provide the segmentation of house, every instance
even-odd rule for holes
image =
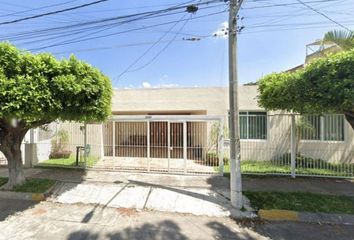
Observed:
[[[68,142],[66,148],[72,156],[78,157],[79,151],[84,145],[89,146],[89,154],[99,161],[94,165],[106,168],[124,167],[136,169],[140,168],[147,169],[153,168],[162,170],[171,169],[187,171],[207,172],[212,171],[223,162],[223,155],[227,158],[229,153],[228,126],[229,93],[227,87],[182,87],[180,88],[157,88],[115,89],[112,101],[112,115],[109,121],[102,123],[88,124],[85,131],[82,124],[69,122],[51,124],[49,130],[37,129],[33,131],[26,137],[25,141],[38,143],[31,163],[39,163],[48,159],[53,149],[53,138],[56,142],[58,129],[65,130],[68,134]],[[267,111],[259,106],[257,102],[257,84],[247,84],[239,87],[240,130],[241,144],[241,161],[271,161],[277,165],[289,164],[289,154],[291,150],[291,128],[296,131],[295,144],[297,153],[311,160],[321,159],[316,164],[323,162],[340,163],[354,163],[354,132],[341,114],[326,114],[322,116],[310,115],[303,116],[277,111]],[[322,55],[313,48],[319,44],[320,51],[336,51],[335,46],[329,45],[327,50],[323,48],[321,41],[307,46],[307,62]],[[304,66],[300,65],[288,71],[293,71]]]
[[[168,88],[116,89],[114,93],[112,113],[117,116],[121,115],[128,116],[178,115],[183,116],[220,116],[223,120],[224,125],[228,126],[228,89],[223,87],[208,87],[204,88]],[[282,112],[268,112],[257,105],[257,85],[240,86],[239,92],[240,126],[240,132],[242,152],[242,160],[273,160],[290,151],[290,132],[291,118],[290,114]],[[330,161],[354,161],[351,156],[351,150],[354,146],[354,135],[353,131],[342,115],[338,114],[319,116],[296,116],[298,120],[306,118],[308,123],[312,125],[312,131],[304,129],[301,134],[303,139],[299,139],[298,149],[302,154],[316,159],[319,158]],[[161,123],[156,123],[150,126],[152,130],[150,140],[153,145],[153,137],[165,134],[167,126]],[[178,132],[181,128],[177,127],[170,128]],[[187,131],[193,131],[193,127],[189,127]],[[163,141],[160,146],[168,146]],[[165,154],[158,157],[166,157]]]
[[[115,89],[112,101],[112,118],[105,123],[88,124],[86,128],[86,137],[83,130],[83,124],[68,122],[52,124],[49,130],[37,129],[27,136],[25,141],[30,142],[30,137],[36,144],[36,150],[31,165],[47,160],[51,154],[53,141],[56,137],[55,133],[61,128],[68,132],[68,138],[67,149],[71,152],[72,158],[76,157],[78,147],[84,146],[85,141],[90,147],[90,155],[100,160],[96,165],[105,168],[123,167],[137,169],[153,168],[162,170],[169,169],[203,172],[213,171],[220,163],[219,153],[227,157],[229,153],[228,128],[228,87],[192,87],[188,88],[151,88],[129,89]],[[241,156],[241,161],[271,161],[279,165],[284,164],[284,156],[288,156],[291,150],[291,129],[292,117],[290,113],[267,111],[257,105],[257,84],[239,86],[239,93]],[[297,153],[312,159],[320,159],[334,163],[354,163],[354,132],[346,121],[343,115],[337,114],[320,116],[295,116],[297,125],[306,121],[306,127],[297,131]],[[220,142],[221,132],[224,139]],[[23,147],[23,156],[27,153]]]

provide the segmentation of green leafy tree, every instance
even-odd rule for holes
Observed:
[[[354,130],[354,50],[350,50],[331,55],[325,58],[320,58],[305,66],[305,68],[292,73],[287,72],[270,74],[259,80],[259,92],[258,101],[260,105],[270,110],[283,110],[309,114],[338,113],[343,113]]]
[[[110,80],[97,69],[86,63],[77,59],[73,55],[68,59],[58,60],[50,54],[46,53],[37,54],[21,51],[9,43],[0,43],[0,150],[8,160],[9,180],[7,184],[8,188],[25,183],[25,178],[22,163],[20,146],[25,135],[29,129],[38,127],[56,120],[85,122],[96,121],[103,121],[110,115],[112,91]]]

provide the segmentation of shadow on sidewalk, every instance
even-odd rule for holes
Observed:
[[[180,227],[174,222],[170,220],[166,220],[160,222],[156,225],[148,223],[142,225],[138,227],[130,227],[126,228],[121,231],[113,231],[105,234],[105,238],[113,240],[126,239],[132,240],[149,239],[165,239],[184,240],[189,239],[185,235],[181,233]],[[86,230],[80,230],[82,231],[77,231],[70,234],[67,239],[70,240],[80,240],[86,239],[93,240],[102,238],[99,233],[92,233]]]
[[[165,239],[177,240],[198,239],[204,239],[195,231],[193,231],[193,224],[189,231],[182,231],[181,227],[175,221],[169,220],[165,220],[157,223],[158,224],[146,223],[137,227],[127,227],[120,231],[116,231],[101,233],[93,232],[86,230],[81,230],[70,233],[67,239],[70,240],[95,240],[100,239],[121,240],[125,239],[134,240],[148,239],[146,240]],[[205,235],[205,231],[210,231],[209,239],[238,239],[242,240],[247,239],[259,239],[259,235],[252,235],[245,231],[236,231],[231,228],[216,221],[209,221],[203,226],[198,226],[204,228],[197,231],[203,231]]]
[[[33,207],[37,204],[38,204],[38,202],[26,200],[5,199],[0,198],[0,222],[3,221],[10,216],[20,212],[24,211]]]

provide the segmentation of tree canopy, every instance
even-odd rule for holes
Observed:
[[[50,122],[57,119],[64,120],[71,120],[83,122],[92,121],[101,121],[107,118],[110,113],[111,99],[112,93],[110,80],[97,69],[86,63],[72,56],[68,59],[58,60],[50,54],[46,53],[34,54],[27,52],[21,51],[14,46],[8,43],[0,43],[0,120],[18,119],[22,121],[29,127],[33,124],[46,121]]]
[[[331,55],[325,58],[321,58],[317,59],[296,72],[286,72],[270,74],[259,80],[259,92],[258,101],[260,105],[270,110],[281,110],[292,111],[300,113],[316,114],[331,113],[343,113],[354,129],[354,50],[352,50]]]
[[[0,151],[4,153],[8,162],[9,175],[8,188],[25,183],[21,155],[21,143],[28,130],[56,120],[84,122],[105,120],[111,114],[111,104],[112,90],[110,80],[96,68],[72,56],[68,59],[59,60],[47,53],[34,54],[18,49],[9,43],[0,43]]]

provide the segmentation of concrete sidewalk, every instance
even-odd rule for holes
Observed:
[[[63,183],[54,190],[52,197],[48,200],[59,203],[68,204],[76,204],[80,203],[87,204],[91,204],[98,206],[117,208],[133,208],[140,211],[145,210],[151,210],[176,213],[185,213],[197,215],[201,215],[223,217],[237,214],[231,205],[229,200],[220,194],[212,190],[203,188],[193,188],[171,187],[163,185],[151,184],[147,184],[143,182],[131,180],[125,183],[94,183],[90,182],[80,183]],[[246,217],[246,212],[243,213]]]
[[[118,240],[123,239],[136,240],[141,239],[154,240],[158,239],[165,240],[169,239],[182,240],[192,239],[201,240],[224,239],[222,240],[241,239],[268,239],[257,233],[247,228],[239,225],[229,218],[219,217],[193,216],[194,215],[145,211],[141,212],[131,209],[122,208],[118,209],[108,207],[73,204],[61,204],[49,202],[41,202],[27,209],[21,208],[19,212],[0,221],[0,227],[2,231],[0,235],[0,240],[17,239],[51,239],[82,240],[105,239]],[[3,204],[8,209],[13,202],[7,201],[2,202],[0,198],[0,208]]]
[[[354,232],[354,226],[326,224],[309,224],[297,222],[269,222],[249,221],[237,223],[229,218],[217,217],[196,216],[187,214],[167,213],[152,211],[146,211],[140,212],[133,209],[118,209],[105,207],[75,204],[61,204],[49,202],[34,202],[19,200],[0,199],[0,227],[2,231],[0,235],[0,240],[17,239],[64,239],[68,240],[119,239],[135,240],[139,239],[157,240],[174,239],[178,240],[193,239],[199,240],[220,239],[226,240],[235,239],[287,239],[302,240],[306,239],[317,240],[330,239],[353,240]]]

